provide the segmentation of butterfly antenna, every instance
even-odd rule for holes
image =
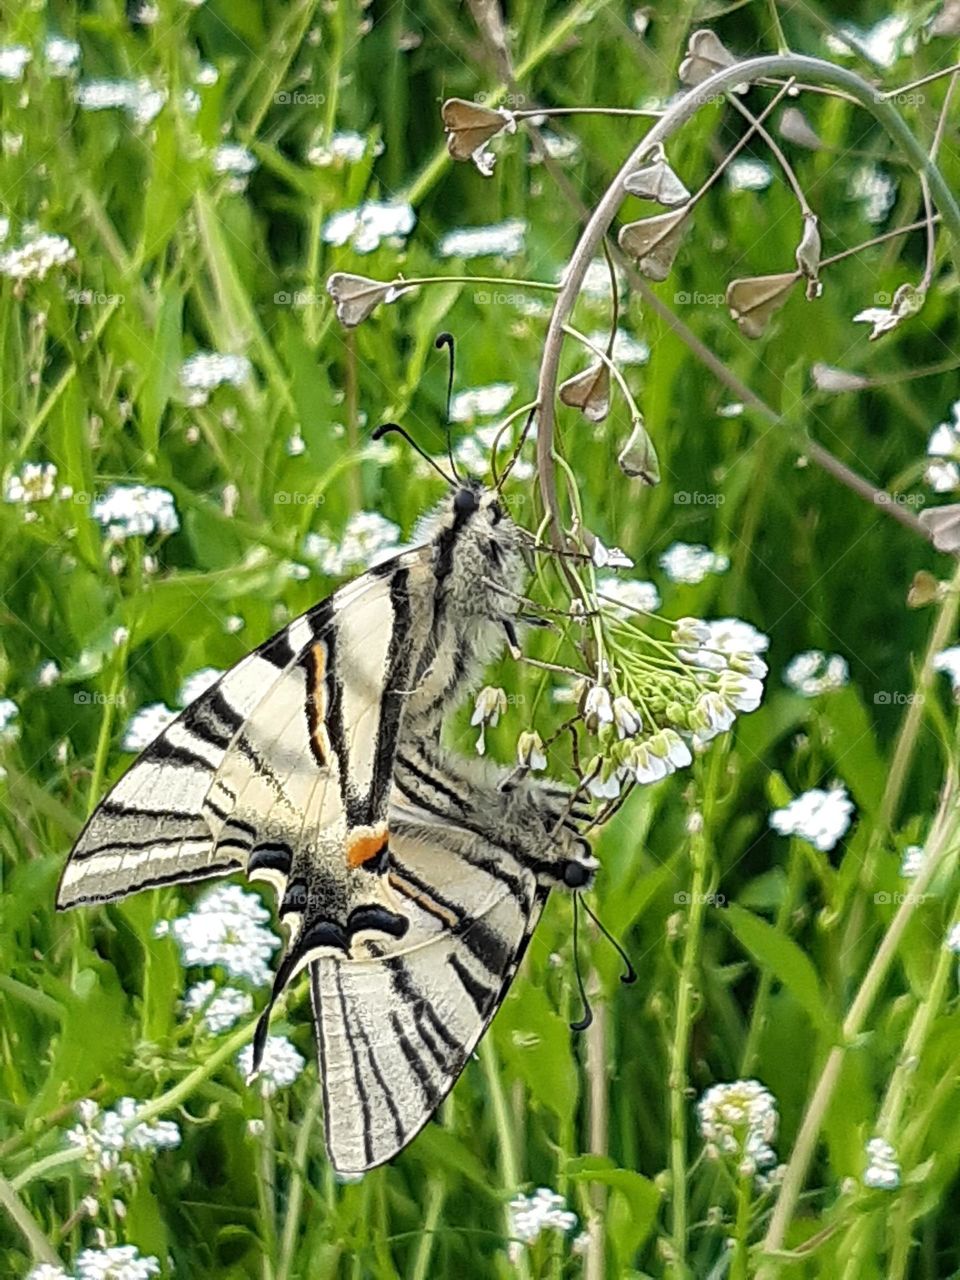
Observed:
[[[455,482],[439,465],[413,438],[402,426],[396,423],[389,422],[380,425],[372,433],[372,440],[378,441],[388,434],[393,433],[398,434],[404,438],[410,445],[444,480],[451,487],[455,487]]]
[[[437,336],[434,343],[435,349],[447,348],[449,356],[448,385],[446,403],[446,425],[448,452],[448,457],[452,473],[458,483],[462,483],[462,478],[457,469],[453,454],[451,414],[452,392],[455,369],[455,341],[452,334],[445,331]]]
[[[621,976],[621,982],[626,985],[633,984],[637,979],[637,973],[624,947],[607,928],[584,899],[582,903],[583,908],[594,922],[603,935],[615,949],[624,963],[625,971]]]
[[[503,472],[497,480],[495,472],[495,455],[492,464],[496,491],[500,492],[519,458],[532,426],[539,405],[535,404],[530,410],[522,431],[515,448]]]
[[[573,893],[573,937],[574,967],[578,989],[583,1009],[583,1014],[581,1018],[570,1023],[570,1029],[576,1031],[585,1031],[591,1024],[593,1020],[593,1014],[587,995],[580,965],[579,952],[579,916],[578,911],[581,904],[579,893]]]

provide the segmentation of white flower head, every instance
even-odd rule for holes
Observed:
[[[917,877],[923,868],[925,857],[925,850],[923,846],[917,845],[909,845],[903,852],[900,869],[900,876],[906,879],[912,879]]]
[[[190,356],[182,363],[179,377],[181,386],[187,394],[187,403],[192,406],[198,406],[206,403],[211,392],[219,386],[228,385],[240,388],[248,384],[252,376],[252,367],[247,357],[240,354],[199,351]]]
[[[397,525],[378,513],[360,511],[350,517],[339,543],[320,533],[309,533],[304,541],[304,556],[316,563],[321,573],[333,577],[341,576],[350,568],[359,564],[372,566],[394,555],[398,551],[400,530]]]
[[[885,1190],[894,1190],[900,1185],[901,1173],[895,1150],[891,1144],[883,1139],[876,1137],[866,1142],[867,1165],[863,1179],[864,1185],[871,1188]]]
[[[305,1060],[288,1038],[278,1035],[269,1035],[266,1040],[256,1078],[259,1083],[263,1097],[271,1097],[281,1088],[291,1086],[305,1067]],[[253,1048],[248,1044],[238,1056],[238,1065],[245,1078],[250,1079],[253,1065]]]
[[[43,280],[52,269],[67,264],[76,257],[76,250],[67,238],[60,235],[44,233],[24,242],[0,255],[0,275],[19,280],[34,279]]]
[[[240,1020],[250,1015],[253,1009],[253,1000],[250,994],[230,986],[219,988],[213,980],[207,980],[190,987],[183,1000],[184,1011],[189,1014],[201,1012],[203,1026],[212,1034],[219,1034],[230,1029]]]
[[[568,1210],[565,1199],[557,1193],[545,1187],[540,1187],[530,1196],[519,1194],[510,1201],[509,1208],[510,1235],[525,1245],[533,1244],[544,1232],[553,1231],[564,1234],[576,1228],[578,1221],[576,1214]]]
[[[93,517],[101,524],[111,542],[121,542],[130,537],[156,534],[169,535],[179,531],[180,524],[173,495],[169,490],[155,486],[117,484],[112,486],[105,495],[95,500],[92,509]]]
[[[494,417],[500,415],[509,405],[516,392],[515,384],[502,382],[466,389],[455,394],[451,400],[450,418],[453,423],[467,423],[481,417]]]
[[[130,752],[140,752],[158,737],[176,718],[179,713],[169,708],[164,703],[153,703],[140,708],[128,722],[121,740],[122,750]]]
[[[70,1280],[68,1274],[61,1266],[48,1263],[40,1263],[35,1266],[27,1273],[26,1280]]]
[[[614,604],[604,601],[610,611],[618,616],[627,617],[634,611],[645,613],[654,613],[659,609],[661,602],[655,583],[611,575],[599,577],[597,581],[597,590],[599,595],[611,598],[618,603]]]
[[[141,1257],[135,1245],[115,1245],[101,1249],[85,1249],[77,1257],[77,1280],[146,1280],[159,1274],[160,1268],[158,1259],[152,1255]]]
[[[848,682],[849,670],[846,660],[840,655],[829,655],[816,649],[799,653],[787,664],[783,674],[784,683],[804,697],[811,698],[842,688]]]
[[[383,240],[401,242],[413,231],[417,216],[412,207],[407,203],[369,201],[356,208],[336,212],[325,223],[321,233],[323,242],[341,247],[349,242],[357,253],[368,253],[378,248]]]
[[[439,242],[437,250],[440,257],[469,259],[484,256],[513,257],[523,252],[527,225],[525,221],[518,219],[511,219],[498,224],[468,228],[459,228],[446,233]]]
[[[47,36],[44,45],[44,59],[51,75],[56,78],[63,78],[73,73],[76,69],[81,57],[81,48],[77,42],[59,35],[52,34]]]
[[[769,825],[781,835],[794,835],[806,840],[823,853],[832,850],[849,828],[854,810],[854,806],[843,786],[834,786],[827,790],[812,789],[796,797],[785,807],[770,814]]]
[[[281,942],[267,926],[270,916],[258,895],[243,890],[238,884],[217,885],[206,893],[190,912],[172,921],[162,921],[157,930],[159,937],[170,933],[178,945],[184,967],[221,965],[232,977],[245,980],[254,986],[267,986],[272,980],[271,959]]]
[[[188,706],[211,688],[224,673],[221,669],[213,667],[204,667],[193,672],[182,680],[177,696],[177,704],[184,707]]]
[[[547,758],[543,749],[543,744],[540,734],[535,731],[525,731],[518,737],[517,752],[518,764],[524,768],[536,771],[547,769]]]
[[[776,1139],[778,1124],[777,1104],[774,1096],[756,1080],[739,1080],[728,1083],[720,1083],[707,1090],[697,1105],[698,1121],[707,1156],[712,1159],[729,1158],[736,1162],[739,1173],[743,1176],[753,1176],[775,1164],[777,1159],[771,1145]]]
[[[21,80],[25,69],[32,59],[32,52],[23,45],[8,45],[0,47],[0,80],[11,82],[16,82]]]
[[[8,478],[4,487],[4,500],[9,503],[19,503],[30,504],[48,500],[55,495],[58,470],[54,463],[25,463],[18,472]]]
[[[675,541],[661,556],[659,562],[662,569],[672,582],[694,585],[700,583],[710,574],[718,574],[726,572],[729,567],[729,558],[725,555],[715,552],[700,544],[689,544]]]

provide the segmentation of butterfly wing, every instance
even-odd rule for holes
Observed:
[[[312,961],[310,973],[324,1101],[327,1150],[334,1167],[342,1174],[359,1173],[390,1160],[414,1138],[447,1095],[498,1008],[521,961],[549,891],[529,870],[515,863],[493,843],[441,819],[401,804],[391,806],[391,856],[387,882],[411,921],[403,940],[357,942],[348,958],[328,954]]]

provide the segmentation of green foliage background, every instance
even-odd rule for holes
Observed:
[[[186,980],[173,943],[152,933],[193,894],[154,892],[102,910],[54,915],[56,878],[88,808],[129,763],[118,738],[135,707],[174,699],[182,677],[205,665],[224,667],[338,584],[289,574],[309,529],[338,537],[354,511],[380,511],[408,532],[440,491],[406,450],[370,451],[368,427],[393,418],[440,452],[446,370],[431,348],[440,327],[458,336],[460,387],[507,380],[532,399],[546,321],[453,284],[419,289],[346,335],[322,287],[335,268],[387,279],[460,270],[435,252],[444,230],[519,217],[529,222],[523,257],[462,268],[554,281],[576,241],[580,223],[520,134],[504,147],[490,181],[444,156],[440,101],[496,91],[500,77],[468,8],[440,4],[164,3],[148,26],[103,3],[4,6],[1,43],[40,49],[48,31],[78,38],[84,78],[140,77],[170,89],[168,105],[140,130],[120,111],[78,112],[69,79],[47,78],[38,54],[20,84],[0,82],[4,142],[0,186],[12,243],[26,223],[70,237],[78,258],[43,281],[0,288],[2,470],[52,460],[75,497],[45,502],[32,523],[18,504],[0,503],[0,691],[19,705],[20,739],[3,747],[0,959],[0,1165],[6,1189],[68,1265],[94,1229],[76,1210],[91,1179],[59,1154],[78,1098],[155,1100],[178,1083],[183,1146],[139,1161],[134,1188],[101,1188],[101,1227],[161,1259],[171,1277],[507,1276],[503,1206],[518,1189],[555,1186],[598,1238],[587,1264],[556,1237],[522,1254],[521,1275],[720,1276],[754,1264],[726,1249],[761,1239],[772,1196],[733,1219],[740,1187],[703,1157],[692,1102],[712,1082],[756,1075],[777,1097],[782,1123],[775,1147],[785,1162],[827,1051],[894,914],[901,849],[925,838],[954,738],[946,683],[926,690],[901,805],[883,808],[891,760],[936,610],[905,608],[913,573],[950,568],[923,540],[801,458],[807,433],[873,483],[919,497],[926,439],[960,393],[956,368],[908,382],[915,368],[958,359],[957,277],[943,240],[936,287],[919,317],[875,345],[851,316],[924,270],[922,233],[863,251],[827,272],[821,300],[793,297],[759,343],[743,340],[724,305],[678,303],[677,294],[721,295],[732,277],[791,269],[801,220],[781,174],[761,193],[716,186],[700,207],[670,279],[654,290],[783,420],[717,414],[733,397],[632,291],[622,322],[651,346],[649,362],[627,372],[662,460],[660,488],[640,491],[613,464],[629,424],[621,403],[600,428],[562,411],[559,442],[578,480],[587,524],[659,583],[666,615],[741,616],[771,636],[769,698],[690,773],[638,793],[598,839],[597,908],[638,964],[638,985],[620,989],[615,955],[589,941],[599,1019],[588,1038],[571,1036],[570,902],[554,900],[491,1034],[442,1114],[393,1166],[341,1187],[324,1162],[313,1067],[269,1105],[262,1137],[246,1128],[265,1108],[234,1067],[237,1038],[199,1040],[177,1015]],[[957,976],[936,980],[955,907],[950,858],[908,928],[862,1035],[851,1045],[788,1245],[824,1236],[781,1268],[790,1277],[957,1276]],[[688,33],[708,21],[739,55],[777,47],[768,5],[658,5],[642,38],[626,5],[519,0],[507,14],[518,89],[531,104],[636,106],[671,95]],[[827,146],[814,154],[786,145],[832,253],[875,235],[849,185],[862,153],[897,178],[897,200],[880,230],[922,217],[919,186],[869,119],[844,100],[810,96],[801,102]],[[115,574],[89,507],[114,479],[162,485],[175,495],[183,528],[160,546],[132,539]],[[789,795],[838,778],[859,810],[851,836],[829,856],[770,833],[766,814]],[[406,245],[362,255],[320,241],[327,216],[367,198],[410,199],[418,222]],[[896,1193],[863,1190],[864,1148],[916,1017],[922,1034],[895,1134],[904,1182]],[[563,172],[590,206],[643,130],[635,121],[588,118],[569,126],[582,146]],[[672,164],[693,190],[743,130],[742,121],[723,103],[707,106],[670,146]],[[176,383],[181,360],[198,348],[248,354],[257,374],[248,389],[220,388],[204,408],[187,407]],[[868,29],[888,13],[872,3],[790,5],[782,19],[791,48],[818,54],[841,18]],[[922,37],[931,4],[910,11],[916,46],[885,71],[853,52],[843,59],[890,88],[951,64],[956,42]],[[847,689],[807,702],[782,686],[784,662],[810,646],[844,654],[852,671]],[[689,587],[666,582],[656,559],[677,538],[728,553],[730,572]],[[312,167],[304,153],[338,127],[383,140],[383,153],[346,166]],[[490,736],[493,752],[509,760],[539,683],[507,662],[493,676],[524,697]],[[245,193],[233,192],[208,157],[223,135],[249,146],[260,163]],[[818,360],[884,380],[860,394],[825,395],[810,382]],[[0,1216],[0,1272],[13,1278],[30,1270],[29,1244],[9,1213]],[[939,80],[903,113],[928,143],[949,81]],[[203,59],[221,71],[194,118],[176,105]],[[279,1025],[313,1056],[305,986]],[[955,100],[940,155],[948,183],[960,180]],[[538,500],[533,481],[514,486],[515,514],[533,528]],[[683,991],[692,996],[683,1062],[671,1061]],[[602,330],[609,304],[581,300],[577,327]],[[726,911],[677,899],[697,887],[734,905]],[[675,1172],[685,1170],[687,1217],[677,1233]],[[705,814],[702,842],[686,835],[690,808]],[[474,746],[462,712],[451,733],[467,752]],[[52,688],[36,682],[49,659],[63,672]],[[236,514],[224,514],[226,484],[238,489]],[[564,373],[584,363],[570,343]]]

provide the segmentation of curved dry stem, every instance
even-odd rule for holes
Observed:
[[[925,178],[951,237],[954,259],[960,271],[960,208],[934,162],[894,106],[858,74],[816,57],[777,54],[749,59],[722,69],[682,96],[646,134],[624,163],[595,208],[568,263],[547,331],[536,396],[540,404],[537,443],[538,480],[554,546],[562,546],[561,508],[557,490],[554,451],[555,404],[563,330],[579,294],[588,267],[610,227],[625,196],[624,180],[645,156],[664,143],[706,104],[735,85],[755,83],[766,77],[792,77],[814,79],[843,90],[870,112],[903,151],[918,173]]]

